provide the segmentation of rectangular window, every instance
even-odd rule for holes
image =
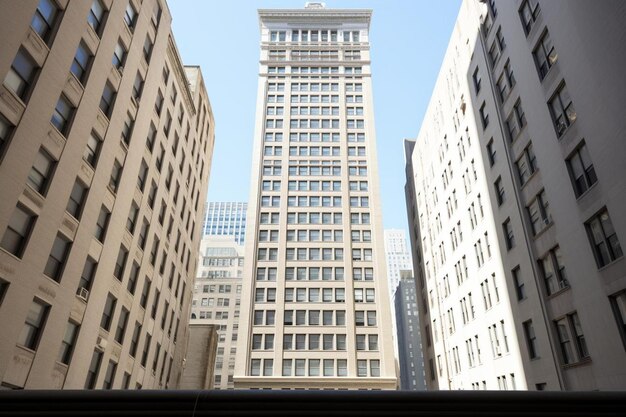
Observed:
[[[597,178],[594,167],[591,161],[586,144],[583,141],[566,161],[571,180],[574,187],[576,197],[580,197],[585,192],[594,184],[597,182]]]
[[[52,174],[56,163],[54,159],[44,148],[40,148],[35,158],[35,160],[27,178],[27,183],[35,190],[43,196],[45,196],[50,182],[52,178]]]
[[[552,42],[548,31],[546,30],[539,41],[533,52],[533,56],[539,73],[540,79],[543,80],[551,68],[557,60],[558,56]]]
[[[121,72],[123,71],[123,67],[127,53],[127,50],[123,43],[121,39],[119,39],[116,45],[112,59],[112,64],[117,70]]]
[[[97,135],[94,131],[92,131],[87,141],[87,144],[83,155],[83,159],[93,168],[97,167],[96,166],[100,151],[102,141]]]
[[[90,65],[93,55],[90,50],[84,42],[85,41],[81,41],[78,48],[70,69],[70,70],[84,86],[88,73]]]
[[[537,344],[535,332],[533,327],[532,320],[529,320],[523,323],[524,333],[526,340],[529,356],[532,359],[538,358]]]
[[[60,234],[57,234],[50,253],[44,270],[44,274],[56,281],[59,282],[61,278],[66,260],[70,250],[71,244],[69,240]]]
[[[586,226],[589,238],[595,257],[598,269],[622,257],[623,253],[615,230],[613,226],[607,209],[605,208],[586,222]]]
[[[546,286],[547,295],[553,294],[565,288],[569,288],[569,285],[559,246],[557,246],[549,251],[539,262],[542,270]]]
[[[77,290],[77,294],[87,298],[88,292],[91,288],[97,267],[97,262],[88,256],[85,262],[85,264],[82,272]],[[85,295],[84,290],[88,291]]]
[[[521,185],[525,184],[533,173],[537,170],[537,165],[536,158],[533,151],[532,144],[530,144],[524,150],[520,158],[516,162],[516,166]]]
[[[499,206],[502,205],[505,200],[505,192],[501,177],[497,177],[499,178],[495,181],[494,186],[496,194],[496,198]]]
[[[486,111],[486,102],[483,102],[479,110],[482,126],[484,130],[488,125],[489,123],[489,116],[487,112]]]
[[[20,258],[22,257],[26,244],[31,232],[37,216],[32,213],[22,205],[18,204],[10,219],[7,227],[1,241],[0,246],[10,253]]]
[[[27,315],[24,326],[18,340],[18,344],[32,350],[36,351],[44,328],[49,311],[50,306],[37,299],[34,299]]]
[[[110,118],[114,103],[115,102],[116,92],[112,84],[107,81],[104,88],[101,98],[99,106],[102,111],[107,118]]]
[[[527,36],[528,35],[536,20],[540,12],[539,4],[538,4],[537,0],[525,0],[520,8],[519,12],[522,24],[522,25]]]
[[[109,364],[108,364],[103,383],[103,389],[111,389],[113,385],[117,365],[118,364],[109,359]]]
[[[101,318],[100,327],[107,331],[110,329],[112,318],[117,301],[117,300],[113,295],[109,293],[104,307],[102,316]]]
[[[81,181],[77,179],[74,184],[67,204],[66,211],[70,214],[75,218],[79,220],[81,215],[82,210],[87,194],[87,188]]]
[[[626,291],[622,291],[609,297],[611,305],[612,306],[619,332],[625,349],[626,349]]]
[[[101,206],[100,212],[96,223],[96,227],[94,235],[97,240],[102,243],[104,242],[109,221],[110,213],[105,206]]]
[[[132,3],[130,0],[125,11],[124,20],[131,31],[131,33],[134,29],[137,19],[137,12]]]
[[[66,329],[61,345],[57,359],[57,361],[64,364],[69,365],[71,358],[78,334],[79,326],[71,321],[69,321],[67,325]]]
[[[38,65],[28,52],[24,48],[20,48],[4,80],[4,85],[12,91],[25,102],[27,101],[28,95],[31,92],[33,83],[37,75]]]
[[[102,29],[104,25],[104,21],[106,10],[101,0],[94,0],[88,16],[88,23],[97,35],[100,35]]]
[[[98,350],[94,350],[90,364],[88,369],[87,376],[84,388],[87,389],[91,389],[95,388],[95,384],[97,379],[101,363],[103,354],[104,353]]]
[[[109,182],[109,186],[112,192],[115,193],[117,192],[122,172],[122,165],[118,162],[117,158],[113,164],[113,165]]]
[[[50,45],[51,37],[56,25],[56,21],[59,14],[59,8],[54,0],[40,0],[37,8],[31,22],[31,26],[33,29],[41,38],[46,44]]]
[[[75,107],[63,94],[60,96],[51,119],[51,123],[57,128],[59,132],[65,136],[67,136],[72,121],[72,117],[75,111]]]
[[[118,343],[123,344],[126,328],[130,312],[126,308],[122,307],[118,321],[115,334],[115,339]]]
[[[573,105],[572,100],[568,92],[566,84],[563,82],[548,102],[548,104],[556,132],[558,137],[561,137],[565,131],[571,124],[575,122],[577,115]]]

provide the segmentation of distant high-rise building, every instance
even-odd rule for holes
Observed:
[[[371,82],[369,39],[370,10],[325,9],[322,3],[309,3],[305,9],[260,10],[261,54],[251,192],[249,201],[251,217],[248,224],[242,298],[241,327],[235,374],[235,388],[330,388],[396,389],[396,379],[382,231]]]
[[[401,270],[413,270],[410,248],[407,241],[406,232],[401,229],[384,229],[384,243],[386,258],[390,297],[392,299],[401,278]]]
[[[177,388],[186,346],[192,285],[200,240],[201,212],[206,193],[214,138],[213,116],[200,70],[196,67],[183,67],[171,30],[171,17],[164,1],[148,0],[26,1],[0,3],[0,27],[3,33],[0,54],[0,198],[0,379],[2,388],[92,389]]]
[[[200,254],[197,275],[195,282],[191,313],[191,324],[212,324],[216,326],[218,335],[217,350],[215,362],[213,388],[218,389],[232,389],[238,334],[243,270],[244,262],[243,254],[244,248],[235,241],[233,236],[204,236],[201,242]],[[187,366],[195,366],[188,361]]]
[[[405,390],[425,390],[426,386],[422,350],[422,346],[415,280],[414,281],[412,270],[400,270],[401,277],[396,288],[394,296],[396,331],[398,346],[399,374],[400,389]]]
[[[465,0],[462,5],[432,97],[417,139],[407,142],[407,203],[418,285],[428,386],[435,389],[619,390],[626,388],[626,265],[621,245],[626,239],[626,183],[623,104],[626,98],[626,80],[623,76],[626,3],[619,1],[592,2],[527,0],[512,2]]]
[[[234,236],[238,245],[243,245],[245,238],[246,219],[247,213],[247,202],[209,202],[205,204],[203,229],[204,235],[217,236]]]

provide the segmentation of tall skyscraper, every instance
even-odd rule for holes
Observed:
[[[626,98],[626,83],[621,70],[626,61],[624,16],[626,12],[625,2],[543,1],[528,0],[507,2],[465,0],[462,5],[431,101],[417,139],[407,143],[407,201],[422,317],[428,386],[443,389],[620,390],[626,388],[626,266],[621,245],[626,239],[626,186],[623,103]]]
[[[186,344],[191,292],[200,240],[201,212],[206,193],[213,142],[213,117],[201,74],[198,67],[183,67],[171,31],[171,17],[165,2],[153,0],[31,1],[1,2],[0,99],[0,308],[0,380],[3,388],[177,388]]]
[[[235,377],[235,388],[352,388],[395,389],[396,383],[380,206],[371,82],[369,39],[370,10],[325,9],[321,3],[309,3],[305,9],[260,10],[261,52],[251,190],[247,231],[240,331]]]
[[[384,245],[385,249],[390,299],[392,299],[401,278],[401,271],[406,270],[413,270],[413,265],[411,259],[411,252],[407,240],[405,231],[401,229],[384,229]]]
[[[238,334],[243,271],[244,261],[243,256],[244,248],[237,244],[233,236],[205,236],[201,242],[200,257],[194,288],[190,324],[213,324],[217,327],[218,339],[214,375],[213,389],[232,389]],[[198,343],[202,343],[202,339],[197,339]],[[187,366],[195,366],[188,362]]]
[[[204,235],[219,236],[234,236],[235,240],[238,245],[243,245],[245,238],[246,219],[247,213],[247,202],[209,202],[205,204],[203,230]]]
[[[400,270],[400,278],[394,296],[396,332],[398,344],[398,353],[400,390],[426,390],[421,334],[419,320],[419,313],[417,305],[417,292],[412,270]]]

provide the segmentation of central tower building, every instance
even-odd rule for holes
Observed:
[[[368,36],[372,10],[331,10],[318,3],[308,3],[304,9],[260,10],[261,50],[255,136],[248,215],[239,341],[234,381],[236,388],[311,389],[396,389],[396,382],[379,192]]]

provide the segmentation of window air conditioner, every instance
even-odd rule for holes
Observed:
[[[96,343],[96,348],[103,351],[104,350],[106,349],[107,344],[107,340],[103,338],[100,336],[98,336]]]
[[[89,294],[89,290],[88,290],[84,287],[80,287],[77,292],[77,297],[81,299],[86,302],[87,302]]]

